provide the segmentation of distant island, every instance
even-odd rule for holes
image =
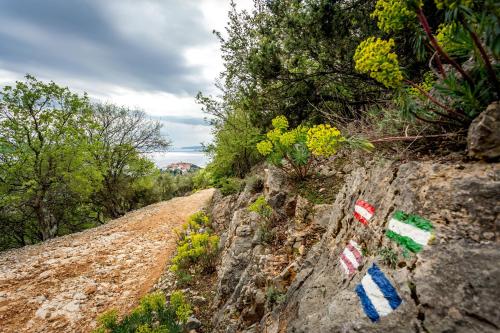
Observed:
[[[173,151],[189,151],[202,152],[203,150],[203,146],[183,146],[185,147],[175,148],[174,147]]]
[[[176,163],[171,163],[161,170],[167,172],[168,172],[174,175],[185,174],[194,172],[202,168],[194,164],[186,162],[178,162]]]

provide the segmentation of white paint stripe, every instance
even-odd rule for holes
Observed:
[[[356,258],[352,252],[347,248],[345,248],[343,252],[346,257],[352,264],[354,268],[358,268],[359,264]]]
[[[355,205],[355,212],[356,212],[368,221],[370,220],[373,215],[363,207],[358,205]]]
[[[350,245],[351,245],[356,249],[357,249],[361,256],[361,252],[362,253],[360,248],[358,244],[355,241],[351,240],[350,239],[350,243],[349,241]]]
[[[406,236],[411,238],[417,243],[421,245],[427,245],[432,236],[430,232],[420,229],[412,225],[401,222],[399,220],[392,218],[389,222],[388,229],[402,236]]]
[[[342,267],[346,274],[350,274],[350,272],[347,266],[341,258],[340,259],[341,267]]]
[[[384,296],[382,292],[376,284],[371,278],[370,274],[366,274],[362,279],[361,283],[368,297],[377,311],[380,316],[385,316],[392,312],[393,310],[390,305],[388,301]]]

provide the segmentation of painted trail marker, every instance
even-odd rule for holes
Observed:
[[[378,321],[380,318],[389,314],[399,307],[402,302],[402,300],[393,286],[376,264],[373,264],[371,268],[369,268],[367,273],[363,278],[360,284],[357,285],[355,290],[361,302],[364,311],[371,321],[374,322]]]
[[[429,243],[434,238],[433,227],[431,222],[417,215],[410,215],[400,211],[396,211],[390,220],[386,232],[386,236],[392,240],[398,243],[410,251],[415,253],[421,251],[423,247]]]
[[[360,248],[358,244],[354,241],[350,240],[346,247],[343,251],[340,256],[340,262],[341,266],[346,274],[352,274],[356,272],[358,267],[362,264],[362,253]]]
[[[375,208],[366,202],[362,200],[357,200],[355,204],[354,211],[354,215],[357,220],[366,225],[367,225],[369,220],[373,217],[375,210]]]

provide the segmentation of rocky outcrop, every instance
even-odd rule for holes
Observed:
[[[474,158],[492,160],[500,157],[500,102],[497,101],[489,105],[485,111],[475,118],[469,128],[467,142],[469,155]]]
[[[274,169],[268,169],[264,189],[268,202],[279,196],[279,204],[273,203],[275,214],[281,218],[274,228],[282,239],[275,244],[261,244],[256,238],[260,217],[246,211],[244,202],[233,212],[219,270],[219,285],[214,324],[218,332],[498,332],[500,328],[500,316],[498,310],[500,303],[500,251],[498,231],[500,227],[500,164],[414,162],[399,164],[389,161],[365,162],[346,174],[344,184],[337,194],[335,202],[325,205],[313,205],[291,191],[285,179]],[[365,315],[354,290],[372,263],[376,263],[395,287],[403,301],[402,306],[373,324]],[[384,235],[388,220],[395,210],[402,210],[431,220],[435,228],[436,240],[417,254],[408,254]],[[339,256],[351,238],[363,248],[364,262],[358,272],[350,276],[345,275],[339,264]],[[368,225],[363,225],[353,217],[354,202],[361,198],[376,207],[375,215]],[[394,253],[396,257],[390,262],[381,249]],[[255,198],[244,194],[248,205]]]

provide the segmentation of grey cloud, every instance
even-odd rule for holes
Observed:
[[[159,90],[177,94],[185,92],[192,94],[210,84],[197,75],[199,68],[187,65],[182,55],[182,50],[192,46],[199,46],[212,41],[209,29],[202,25],[202,14],[193,2],[183,0],[157,1],[153,0],[133,1],[134,6],[161,5],[165,21],[164,31],[153,31],[164,36],[160,44],[148,38],[140,38],[125,34],[116,27],[116,20],[125,27],[128,23],[126,15],[110,12],[107,6],[111,3],[117,4],[130,2],[123,0],[0,0],[0,16],[3,26],[0,30],[0,67],[17,72],[52,77],[54,73],[83,80],[119,85],[138,90]],[[149,29],[159,29],[155,25]],[[148,17],[143,18],[148,23]]]

